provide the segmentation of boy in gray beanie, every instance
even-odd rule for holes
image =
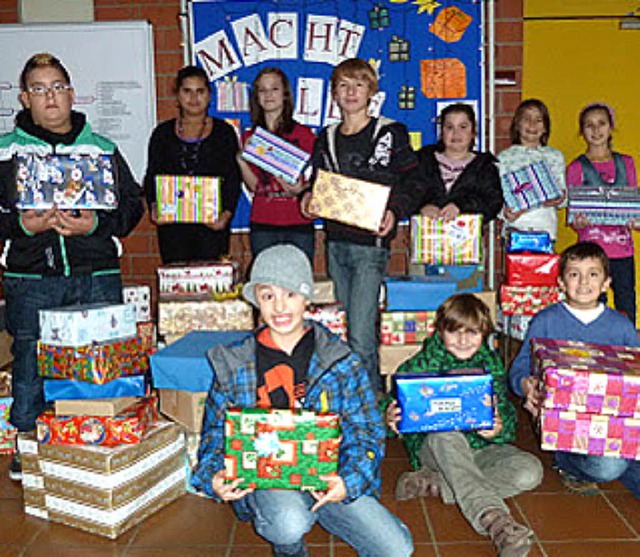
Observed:
[[[192,479],[192,486],[219,501],[231,502],[239,518],[252,521],[257,533],[271,543],[276,556],[307,556],[304,536],[317,522],[350,545],[361,555],[408,556],[413,550],[411,535],[407,527],[378,501],[380,493],[380,464],[384,454],[385,430],[367,374],[360,360],[340,338],[318,324],[304,320],[303,314],[312,294],[312,275],[309,260],[300,249],[291,245],[276,245],[263,251],[256,257],[249,282],[244,287],[243,296],[259,308],[264,325],[244,341],[228,346],[215,346],[208,353],[215,377],[206,402],[198,465]],[[256,490],[239,488],[242,478],[224,483],[224,413],[230,407],[251,408],[300,408],[317,412],[331,412],[340,416],[342,438],[339,456],[338,475],[322,477],[327,483],[327,491],[313,493],[291,490]]]

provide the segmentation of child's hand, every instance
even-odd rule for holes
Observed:
[[[311,494],[316,500],[316,502],[310,511],[314,512],[327,503],[331,502],[336,503],[340,502],[347,496],[346,486],[343,479],[339,476],[335,475],[324,476],[320,476],[320,479],[326,481],[328,485],[328,489],[323,492],[318,492],[312,491]]]
[[[447,222],[452,220],[456,218],[460,214],[460,210],[458,206],[454,203],[449,203],[443,207],[440,212],[440,216]]]
[[[440,208],[432,204],[424,205],[420,211],[420,215],[435,219],[440,216]]]
[[[566,197],[566,192],[564,192],[561,197],[555,199],[549,200],[543,203],[543,207],[555,207],[561,205],[564,201]]]
[[[538,377],[531,377],[522,378],[521,387],[525,397],[524,408],[531,413],[533,417],[537,417],[539,414],[543,396],[542,385]]]
[[[512,222],[514,221],[527,211],[526,210],[522,210],[518,211],[512,209],[505,205],[503,210],[503,214],[505,218],[508,222]]]
[[[212,482],[212,486],[215,493],[225,502],[238,500],[250,493],[254,491],[253,488],[239,489],[238,486],[243,480],[243,478],[238,478],[230,483],[226,484],[224,480],[224,470],[220,470],[214,475]]]
[[[396,221],[395,215],[391,210],[386,210],[384,215],[378,232],[377,233],[378,236],[383,237],[387,236],[393,229],[395,225]]]
[[[396,400],[393,400],[388,406],[386,412],[386,423],[389,428],[395,433],[399,436],[399,432],[397,428],[397,425],[401,418],[401,410],[398,408]]]
[[[477,430],[477,434],[482,437],[486,439],[492,439],[499,435],[503,427],[503,422],[498,410],[497,405],[497,397],[494,397],[493,403],[494,409],[494,425],[492,429],[488,430]]]
[[[309,206],[311,199],[311,195],[312,197],[311,191],[306,191],[300,199],[300,210],[302,215],[306,218],[312,220],[318,218],[314,213],[309,212]]]
[[[581,229],[586,227],[590,225],[591,224],[588,218],[583,214],[577,214],[574,219],[573,224],[573,228],[576,229]]]

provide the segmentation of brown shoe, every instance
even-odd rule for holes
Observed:
[[[557,469],[558,473],[565,488],[572,493],[584,496],[592,496],[600,494],[600,490],[597,483],[586,480],[580,480],[569,473],[561,469]]]
[[[499,557],[524,557],[529,554],[532,546],[532,531],[526,526],[516,523],[510,514],[500,509],[491,509],[483,514],[480,520],[481,525],[485,528],[498,553]]]
[[[401,474],[397,481],[395,492],[396,499],[401,501],[408,500],[420,497],[436,497],[440,495],[441,485],[441,480],[440,475],[436,472],[428,472],[421,470],[410,472],[406,472]]]

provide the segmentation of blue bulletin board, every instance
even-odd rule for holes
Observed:
[[[436,117],[445,104],[462,101],[474,105],[479,126],[483,124],[483,87],[482,0],[194,0],[189,4],[190,48],[192,61],[205,69],[212,83],[213,91],[210,113],[230,121],[241,130],[250,126],[248,107],[249,89],[254,77],[263,67],[275,65],[283,69],[290,79],[296,102],[295,119],[316,129],[338,120],[338,114],[331,101],[329,79],[333,67],[346,58],[358,57],[368,61],[377,69],[383,95],[381,114],[407,124],[414,148],[435,142],[437,136]],[[247,229],[249,220],[250,200],[244,191],[231,227],[235,230]],[[478,138],[484,135],[479,127]]]

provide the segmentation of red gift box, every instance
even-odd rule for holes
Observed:
[[[522,315],[535,315],[541,310],[562,300],[563,295],[557,286],[518,286],[502,285],[500,293],[500,305],[503,315],[510,315],[518,314]]]
[[[47,410],[38,417],[36,422],[37,430],[37,438],[40,443],[51,444],[97,445],[110,446],[125,444],[135,444],[141,441],[149,427],[157,421],[157,406],[155,397],[148,397],[142,399],[121,413],[113,417],[101,416],[56,416],[54,410]]]
[[[514,253],[506,255],[506,284],[513,286],[556,286],[559,272],[559,263],[560,257],[555,254],[544,254]]]

